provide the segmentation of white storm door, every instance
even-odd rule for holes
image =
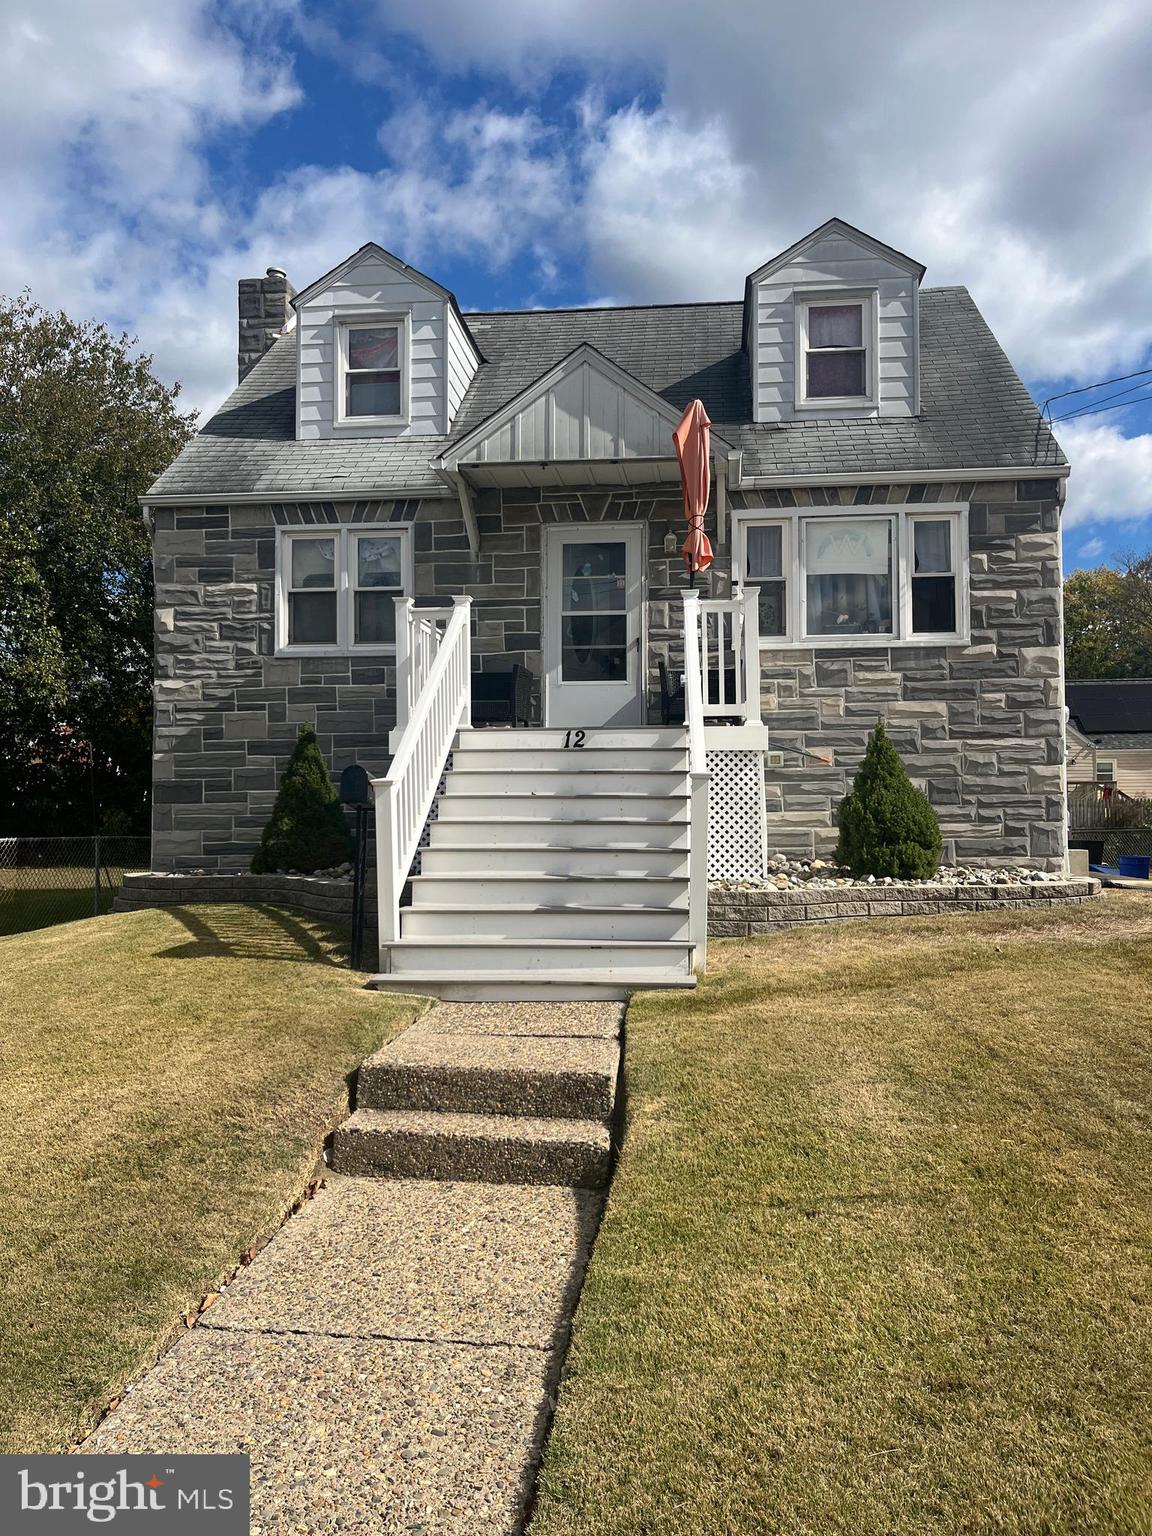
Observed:
[[[546,727],[638,726],[643,722],[642,592],[645,528],[586,524],[545,529],[544,640],[544,710]]]

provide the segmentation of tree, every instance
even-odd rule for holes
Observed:
[[[190,437],[196,417],[177,410],[178,387],[161,384],[129,336],[115,337],[101,325],[46,311],[26,295],[0,301],[0,733],[0,833],[63,834],[93,830],[102,816],[146,831],[150,774],[152,606],[151,547],[136,499]]]
[[[1067,676],[1078,679],[1152,677],[1152,552],[1139,556],[1132,554],[1122,557],[1117,568],[1105,567],[1074,572],[1064,584],[1065,659]]]
[[[836,855],[837,862],[848,867],[854,876],[892,877],[897,879],[930,878],[938,870],[943,849],[938,819],[926,796],[912,784],[882,722],[878,721],[849,794],[840,803],[838,818],[840,834]]]
[[[285,771],[271,816],[252,862],[253,873],[269,873],[283,870],[306,874],[351,860],[352,838],[313,728],[304,725]]]

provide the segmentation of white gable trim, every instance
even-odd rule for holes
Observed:
[[[451,292],[433,279],[413,268],[374,242],[367,242],[344,261],[317,279],[296,295],[292,302],[297,309],[308,302],[314,295],[338,282],[366,260],[371,260],[388,266],[418,285],[422,285],[434,296],[446,299],[453,299]]]
[[[748,284],[755,284],[791,262],[810,245],[829,236],[837,236],[861,246],[872,254],[882,258],[898,268],[915,276],[918,281],[922,279],[926,269],[922,264],[840,219],[833,217],[752,272],[747,279]]]
[[[582,453],[549,456],[546,462],[560,458],[581,460],[596,457],[628,457],[675,458],[675,452],[670,435],[683,413],[631,374],[614,363],[590,343],[582,343],[552,368],[448,448],[436,463],[437,468],[451,470],[469,461],[482,445],[509,425],[529,407],[548,396],[562,383],[583,369],[590,369],[621,390],[623,394],[669,427],[667,454],[622,454],[594,455]],[[713,432],[713,443],[727,453],[730,445]],[[536,463],[537,454],[529,457]]]

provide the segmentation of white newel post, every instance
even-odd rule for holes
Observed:
[[[397,844],[396,783],[386,778],[373,782],[375,809],[379,966],[382,972],[388,968],[388,946],[399,938],[399,905],[401,890],[397,888],[395,852]]]
[[[743,688],[744,724],[757,725],[762,724],[760,676],[760,643],[758,606],[760,590],[754,586],[743,590]]]
[[[400,729],[406,724],[410,714],[412,683],[412,616],[414,608],[413,599],[406,597],[396,597],[395,602],[396,688],[396,729]]]
[[[461,728],[471,728],[471,667],[470,636],[471,624],[470,613],[472,596],[453,596],[453,606],[465,608],[465,623],[462,653],[465,676],[465,690],[462,716],[460,722]]]

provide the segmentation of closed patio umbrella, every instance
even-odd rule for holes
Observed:
[[[691,583],[696,573],[707,568],[713,561],[712,548],[703,528],[710,492],[710,421],[700,400],[696,399],[689,402],[673,434],[680,470],[688,532],[682,547],[682,553]]]

